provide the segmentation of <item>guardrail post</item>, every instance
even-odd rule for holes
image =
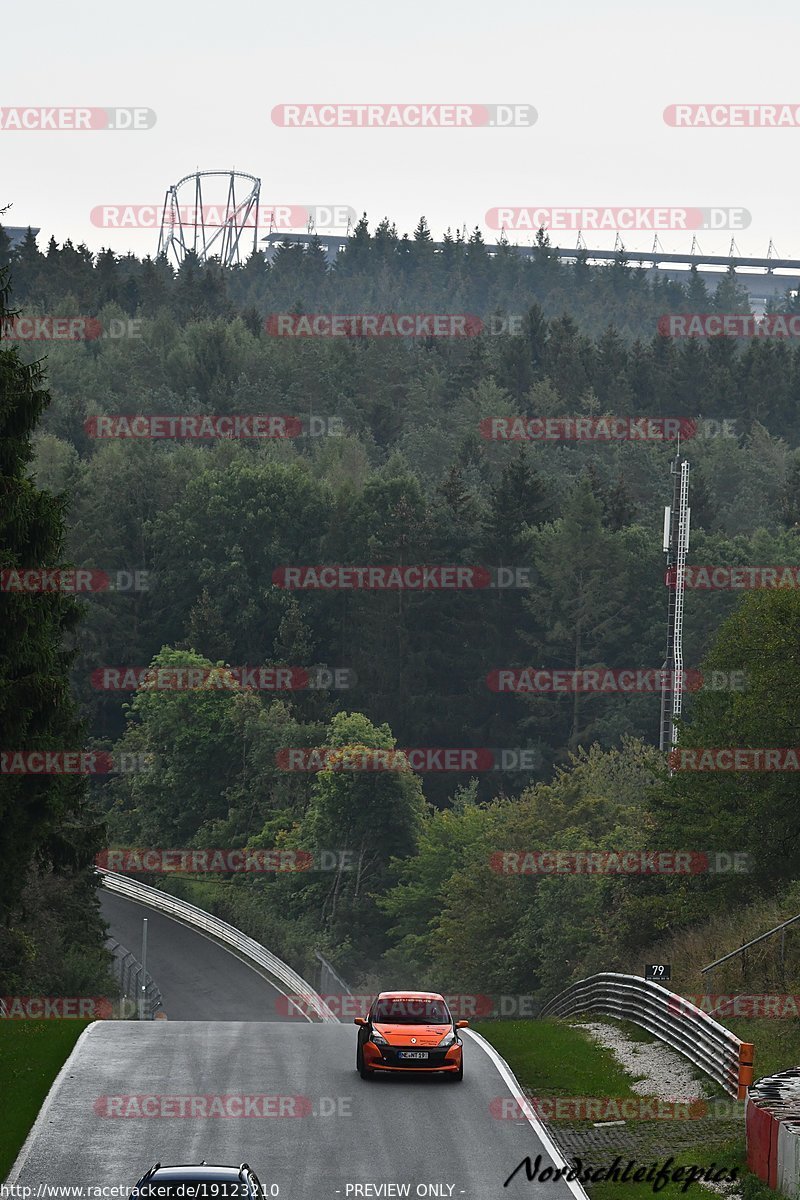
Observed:
[[[135,990],[137,1013],[137,1019],[143,1019],[142,1013],[141,992],[141,985],[140,980],[142,977],[142,965],[137,963],[135,973]]]
[[[738,1083],[737,1100],[743,1100],[747,1098],[748,1090],[753,1081],[754,1044],[742,1042],[739,1049]]]

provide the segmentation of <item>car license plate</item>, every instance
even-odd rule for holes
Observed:
[[[399,1052],[399,1057],[406,1059],[428,1059],[428,1052],[414,1051],[408,1051],[406,1052]]]

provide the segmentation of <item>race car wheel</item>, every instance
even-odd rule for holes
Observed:
[[[367,1068],[364,1063],[362,1047],[359,1045],[357,1049],[356,1062],[356,1068],[360,1075],[361,1079],[372,1079],[373,1075],[373,1071]]]

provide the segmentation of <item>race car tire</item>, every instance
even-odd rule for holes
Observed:
[[[356,1067],[362,1080],[371,1079],[373,1078],[374,1072],[366,1067],[364,1063],[362,1048],[360,1044],[357,1048],[356,1061]]]

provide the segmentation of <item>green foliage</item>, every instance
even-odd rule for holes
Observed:
[[[514,445],[482,436],[482,420],[500,416],[685,416],[702,421],[691,448],[693,561],[750,565],[800,561],[800,349],[768,340],[672,341],[655,333],[663,312],[747,307],[733,275],[710,297],[695,274],[682,286],[631,268],[622,255],[607,270],[560,263],[541,230],[530,262],[504,243],[491,255],[479,232],[450,234],[437,254],[424,216],[408,238],[384,218],[372,234],[364,214],[334,269],[327,269],[320,247],[285,246],[229,271],[190,255],[183,267],[53,242],[41,255],[31,234],[13,252],[0,240],[26,313],[97,314],[105,324],[135,319],[140,336],[48,346],[49,408],[31,345],[0,353],[0,450],[6,501],[0,521],[0,566],[74,561],[87,567],[149,571],[149,591],[92,597],[77,637],[77,605],[66,596],[4,596],[9,649],[0,651],[0,709],[9,743],[50,747],[81,736],[67,692],[67,670],[94,742],[153,757],[154,771],[117,778],[102,790],[114,841],[162,845],[342,848],[354,854],[355,869],[301,876],[206,881],[207,901],[304,965],[316,945],[353,976],[384,970],[433,985],[546,993],[581,972],[617,962],[641,945],[737,899],[723,881],[507,877],[491,868],[492,853],[520,848],[750,848],[757,828],[759,871],[747,888],[768,888],[775,861],[788,879],[800,865],[785,833],[796,826],[787,779],[666,779],[655,750],[657,696],[529,697],[491,692],[486,677],[500,667],[657,667],[663,659],[665,595],[659,537],[674,445],[564,441]],[[684,745],[736,738],[792,745],[796,730],[796,601],[790,596],[688,593],[686,665],[753,670],[751,692],[687,697]],[[39,860],[43,880],[89,863],[97,839],[83,784],[71,779],[2,779],[0,867]],[[280,749],[319,745],[517,747],[538,751],[537,768],[470,775],[282,771]],[[133,698],[91,686],[98,665],[214,666],[276,665],[345,667],[354,674],[352,689],[254,693],[235,686],[180,693],[141,687]],[[344,435],[269,441],[103,441],[90,436],[89,417],[134,413],[280,414],[341,420]],[[463,338],[278,338],[265,333],[264,315],[286,311],[465,311],[489,320],[515,317],[520,331]],[[531,586],[444,591],[292,590],[274,582],[281,567],[332,563],[401,565],[442,563],[526,572]],[[44,976],[59,966],[34,928],[17,923],[5,937],[2,962]],[[95,911],[67,973],[101,971],[103,959],[81,956],[100,936]],[[702,422],[733,422],[733,436],[705,437]],[[66,930],[40,921],[50,946],[64,947]],[[22,872],[7,903],[18,904]]]
[[[79,896],[90,908],[73,944],[76,954],[99,940],[100,921],[90,904],[92,889],[87,869],[102,841],[102,832],[89,799],[85,780],[74,774],[13,774],[2,772],[0,782],[0,990],[6,980],[53,979],[41,966],[46,946],[39,936],[31,936],[23,901],[27,883],[35,888],[38,875],[56,874],[65,883],[62,892],[70,900]],[[74,654],[68,643],[79,617],[79,606],[66,594],[10,592],[0,595],[3,637],[0,643],[0,723],[5,751],[50,750],[64,752],[80,750],[85,736],[69,691],[69,665]],[[0,570],[64,565],[64,499],[39,488],[27,473],[34,454],[32,436],[49,399],[40,367],[23,363],[17,351],[0,345]],[[6,278],[0,274],[0,326],[9,314]],[[56,919],[50,927],[60,939],[64,932]]]
[[[794,587],[748,594],[721,627],[713,647],[702,664],[703,672],[744,672],[745,690],[724,688],[699,692],[693,708],[691,723],[681,725],[680,748],[769,747],[796,747],[800,742],[800,595]],[[778,880],[796,877],[800,866],[795,778],[791,772],[774,771],[767,773],[678,770],[663,793],[657,811],[665,837],[680,837],[683,844],[710,849],[749,849],[755,861],[755,874],[744,882],[749,886],[773,887]],[[741,881],[729,880],[728,889],[741,888]]]
[[[0,1175],[5,1179],[20,1150],[57,1074],[72,1051],[77,1040],[91,1022],[81,1019],[49,1020],[5,1020],[0,1022]]]

